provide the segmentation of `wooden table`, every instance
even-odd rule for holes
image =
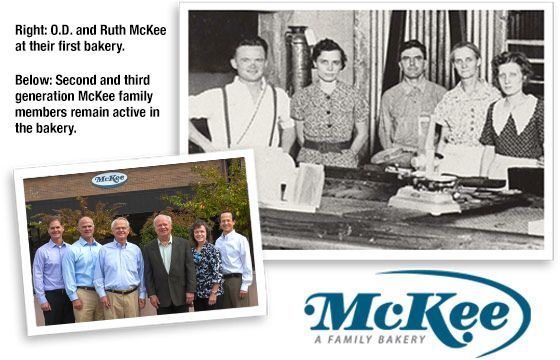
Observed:
[[[264,249],[456,249],[499,249],[543,249],[545,239],[541,236],[528,235],[526,227],[527,221],[542,219],[545,215],[541,199],[524,195],[497,196],[475,203],[462,203],[462,213],[443,215],[436,217],[418,211],[388,207],[387,202],[402,184],[397,180],[396,175],[388,174],[378,169],[354,170],[326,168],[326,184],[320,207],[316,213],[301,213],[260,208],[261,228]]]

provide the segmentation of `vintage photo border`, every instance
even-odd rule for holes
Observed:
[[[349,250],[264,250],[265,260],[553,260],[553,165],[554,157],[553,150],[554,130],[553,126],[554,110],[553,68],[554,60],[553,23],[554,14],[553,2],[519,3],[502,2],[486,3],[447,2],[427,3],[325,3],[318,2],[298,3],[223,3],[181,2],[180,7],[180,54],[179,63],[180,85],[180,132],[180,154],[186,155],[188,151],[188,82],[189,75],[188,58],[188,10],[264,10],[268,11],[281,10],[466,10],[543,10],[545,19],[544,39],[545,77],[544,91],[546,95],[545,108],[545,143],[546,163],[545,170],[544,227],[544,248],[540,250],[388,250],[381,249]]]
[[[23,282],[23,291],[26,314],[27,330],[29,336],[60,333],[152,325],[190,322],[210,320],[257,316],[263,316],[267,314],[266,282],[264,273],[262,243],[260,229],[253,154],[252,150],[229,151],[195,155],[187,157],[181,156],[158,157],[141,159],[49,166],[14,170],[14,178]],[[24,180],[29,179],[50,176],[61,176],[92,172],[104,172],[116,169],[127,169],[176,164],[204,162],[204,161],[229,159],[232,158],[244,158],[246,168],[253,246],[255,275],[258,280],[257,291],[257,305],[249,307],[159,316],[155,315],[142,317],[57,325],[53,326],[38,326],[36,322],[29,250],[26,209],[25,204]]]

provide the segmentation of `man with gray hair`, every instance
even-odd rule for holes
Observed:
[[[119,217],[112,222],[111,227],[114,237],[114,241],[103,246],[99,253],[94,275],[94,285],[104,307],[104,316],[106,320],[112,319],[138,317],[141,309],[145,306],[146,291],[144,285],[144,264],[140,248],[136,245],[127,241],[130,230],[130,226],[127,218]]]
[[[169,215],[159,214],[154,218],[153,225],[157,234],[157,238],[144,247],[144,275],[147,292],[150,302],[159,315],[188,312],[188,305],[193,303],[196,290],[196,271],[192,252],[188,240],[172,235],[172,219]]]

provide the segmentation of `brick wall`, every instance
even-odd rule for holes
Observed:
[[[116,169],[108,171],[104,171],[76,174],[26,179],[24,180],[25,198],[26,202],[67,198],[81,196],[89,196],[158,189],[191,186],[204,180],[193,172],[193,166],[210,167],[215,167],[225,174],[226,166],[225,160],[165,165],[127,169]],[[91,180],[95,176],[106,172],[118,172],[126,174],[128,178],[126,183],[114,188],[101,188],[94,185]]]

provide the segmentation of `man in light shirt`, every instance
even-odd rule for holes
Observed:
[[[106,320],[112,319],[138,317],[140,311],[145,305],[145,299],[146,293],[144,285],[144,264],[140,248],[136,245],[127,241],[131,226],[126,218],[119,217],[112,222],[111,227],[114,237],[114,241],[104,245],[99,252],[98,261],[95,269],[94,282],[96,290],[104,307],[104,316]]]
[[[223,211],[220,215],[220,227],[223,231],[220,237],[216,241],[215,246],[220,252],[222,264],[224,284],[223,307],[228,308],[245,307],[249,306],[249,302],[248,289],[252,282],[252,265],[250,249],[247,238],[234,230],[235,221],[232,211]]]
[[[160,214],[155,217],[153,223],[157,236],[157,238],[144,247],[144,278],[149,301],[156,310],[158,315],[178,313],[188,312],[188,305],[193,303],[196,290],[196,272],[191,247],[187,240],[172,235],[172,220],[170,216]]]
[[[236,148],[282,147],[283,151],[288,153],[295,140],[295,132],[294,123],[290,116],[290,100],[284,90],[267,83],[264,75],[267,64],[267,57],[268,45],[262,38],[256,37],[239,42],[230,61],[232,67],[237,71],[237,75],[232,83],[222,88],[214,88],[197,95],[189,97],[189,119],[206,117],[211,139],[206,138],[189,120],[189,139],[206,152]]]
[[[45,325],[53,325],[70,323],[74,323],[74,317],[72,309],[72,304],[65,291],[62,270],[62,260],[66,252],[70,246],[63,241],[64,228],[58,218],[54,217],[47,220],[48,230],[50,237],[49,242],[40,247],[36,252],[33,263],[33,282],[35,294],[42,310],[44,315]]]
[[[381,145],[384,149],[397,148],[414,151],[418,148],[419,136],[419,117],[432,115],[437,105],[447,90],[443,87],[426,79],[424,74],[426,69],[427,60],[426,56],[427,52],[425,46],[417,40],[411,40],[402,44],[400,48],[399,66],[402,71],[403,77],[402,81],[385,92],[382,96],[378,132]]]
[[[63,259],[62,265],[65,288],[68,296],[72,302],[74,315],[76,322],[82,322],[104,320],[103,307],[93,285],[94,274],[99,252],[102,246],[94,239],[95,226],[93,220],[89,217],[85,216],[79,219],[77,228],[81,236],[76,242],[69,247]]]

